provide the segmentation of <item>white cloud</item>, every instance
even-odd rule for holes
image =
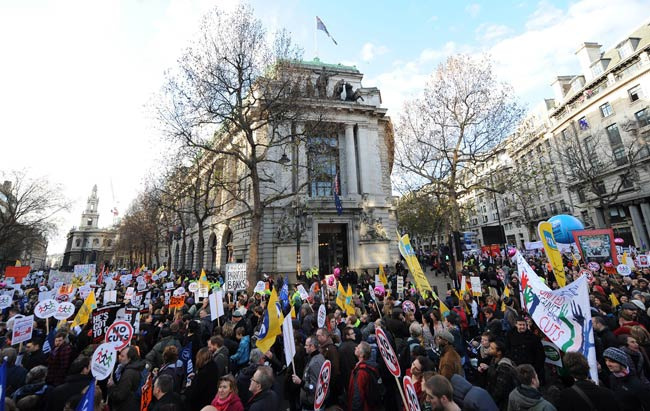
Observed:
[[[510,27],[504,25],[484,23],[479,25],[475,31],[477,35],[477,40],[484,42],[489,42],[503,37],[509,34],[513,31]]]
[[[476,3],[473,3],[466,6],[465,11],[473,18],[477,16],[478,16],[479,13],[481,8],[480,4]]]
[[[436,15],[434,15],[430,17],[428,21],[430,22],[434,22],[438,21],[439,17]]]
[[[382,45],[378,46],[372,43],[368,42],[363,45],[361,52],[361,57],[362,61],[366,62],[370,62],[377,56],[382,55],[388,52],[388,48]]]

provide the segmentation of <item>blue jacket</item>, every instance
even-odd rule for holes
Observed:
[[[250,347],[250,336],[244,335],[240,341],[238,349],[236,353],[230,356],[230,359],[238,365],[245,365],[249,361]]]
[[[453,390],[453,398],[455,403],[464,411],[498,411],[499,409],[489,393],[484,389],[473,385],[463,377],[457,374],[454,374],[451,379]]]

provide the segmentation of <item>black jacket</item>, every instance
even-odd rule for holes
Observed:
[[[148,409],[150,411],[160,411],[164,405],[172,404],[176,405],[176,409],[181,410],[183,409],[183,403],[180,395],[172,391],[164,395],[158,400],[153,403]],[[136,409],[135,407],[133,410],[139,410],[139,403]],[[111,407],[111,411],[113,410]]]
[[[272,389],[268,389],[263,391],[258,394],[251,397],[248,401],[245,406],[245,411],[278,411],[281,409],[277,395]]]
[[[218,381],[219,377],[216,363],[213,361],[208,361],[195,375],[190,386],[186,389],[185,394],[187,405],[191,411],[200,411],[204,406],[209,405],[216,395],[218,390]]]
[[[47,355],[44,354],[40,348],[37,352],[29,352],[25,354],[22,360],[22,365],[26,370],[30,370],[35,367],[39,365],[47,365]]]
[[[88,386],[92,378],[91,375],[76,374],[67,376],[63,384],[56,387],[51,391],[50,391],[46,397],[46,411],[62,411],[67,400],[71,397],[82,392],[84,388]]]
[[[590,381],[586,380],[577,380],[574,385],[580,388],[591,401],[595,409],[590,406],[572,386],[563,390],[560,394],[558,406],[558,411],[618,411],[621,409],[614,394],[610,389],[597,385]]]
[[[128,363],[122,372],[119,380],[109,391],[108,399],[111,411],[119,411],[123,410],[128,411],[135,409],[134,407],[139,407],[139,400],[135,393],[140,386],[141,373],[145,366],[145,363],[142,359]]]

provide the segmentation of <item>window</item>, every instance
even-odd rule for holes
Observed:
[[[540,205],[540,212],[541,216],[545,217],[546,216],[548,215],[546,208],[543,204],[541,207]]]
[[[93,246],[98,246],[99,244],[99,239],[95,238],[92,242]]]
[[[585,225],[588,226],[589,226],[591,221],[589,215],[588,211],[584,210],[582,211],[581,212],[581,218]]]
[[[622,188],[626,189],[630,189],[633,188],[633,182],[628,175],[620,175],[621,184]]]
[[[93,221],[92,218],[88,218],[87,221],[87,226],[91,226]]]
[[[583,142],[586,153],[588,156],[592,156],[590,155],[595,152],[595,148],[593,142],[593,138],[592,136],[588,136],[584,138]]]
[[[561,131],[561,133],[562,137],[564,141],[568,141],[571,136],[571,134],[568,128]]]
[[[643,93],[642,89],[640,85],[636,85],[635,87],[631,88],[628,92],[631,102],[633,102],[637,101],[642,98],[643,98]]]
[[[601,195],[605,194],[606,190],[605,185],[603,181],[601,181],[596,183],[596,187],[595,188],[597,193]]]
[[[580,202],[584,202],[586,201],[586,197],[584,188],[583,187],[579,187],[577,191],[578,197]]]
[[[600,109],[602,117],[607,117],[613,114],[613,110],[610,104],[608,103],[606,103],[602,105],[601,104]]]
[[[308,148],[309,173],[310,183],[310,195],[313,197],[328,197],[333,195],[333,191],[338,171],[338,139],[335,137],[313,137],[309,139]]]
[[[488,222],[488,218],[487,215],[483,215],[483,223],[487,223]]]
[[[599,75],[603,73],[603,66],[601,61],[598,61],[591,69],[592,73],[594,77],[598,77]]]
[[[552,214],[557,214],[558,212],[556,203],[551,203],[550,205],[550,209]]]
[[[623,147],[617,147],[617,148],[613,150],[613,155],[617,166],[621,166],[626,164],[628,163],[628,159],[626,155],[625,148]]]
[[[639,127],[644,127],[650,124],[650,118],[648,115],[648,109],[646,108],[644,109],[639,111],[635,113],[635,117],[638,123]]]
[[[609,138],[610,146],[611,144],[612,148],[618,145],[622,145],[622,141],[618,127],[616,124],[613,124],[607,127],[606,126],[606,130]]]
[[[80,247],[81,243],[81,240],[79,239],[78,238],[75,242],[75,246],[78,247]]]
[[[112,246],[112,240],[109,239],[107,242],[107,246],[110,247]]]
[[[531,211],[531,213],[534,219],[538,218],[538,213],[536,208],[532,208]]]
[[[618,48],[618,52],[621,60],[622,60],[630,56],[633,52],[633,47],[631,41],[627,40],[622,46]]]
[[[566,204],[565,200],[560,200],[560,207],[562,212],[568,212],[570,211]]]

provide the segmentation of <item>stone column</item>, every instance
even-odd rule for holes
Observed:
[[[643,221],[640,214],[639,210],[639,206],[635,205],[630,205],[629,208],[630,214],[632,218],[632,222],[635,230],[640,241],[647,246],[649,242],[647,233],[643,226]],[[638,243],[637,246],[641,246]]]
[[[646,231],[650,228],[650,204],[648,203],[642,203],[640,205],[641,211],[643,218],[644,223],[645,221]],[[646,250],[650,245],[650,244],[646,243],[645,246]]]
[[[357,186],[358,188],[357,177],[356,152],[355,148],[353,124],[345,124],[345,148],[347,175],[347,191],[348,195],[357,194]]]

